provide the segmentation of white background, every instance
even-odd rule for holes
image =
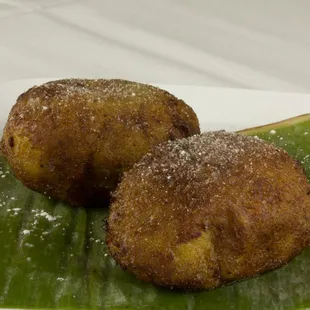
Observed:
[[[16,79],[48,77],[116,77],[148,82],[228,87],[297,92],[310,92],[310,0],[113,0],[0,0],[0,83]]]

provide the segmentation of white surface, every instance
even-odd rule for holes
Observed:
[[[200,121],[202,131],[222,129],[231,130],[237,130],[278,121],[302,114],[310,113],[310,95],[305,94],[283,93],[260,91],[232,89],[227,89],[161,84],[156,84],[182,99],[194,109]],[[10,110],[19,95],[33,85],[39,85],[51,79],[31,79],[27,80],[20,80],[0,85],[0,94],[2,102],[0,113],[0,129],[2,129],[6,122]]]
[[[178,84],[231,87],[284,91],[310,92],[310,0],[135,0],[0,0],[0,82],[17,79],[52,76],[69,77],[117,77],[141,81]]]

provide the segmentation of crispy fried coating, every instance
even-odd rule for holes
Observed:
[[[2,150],[17,177],[28,187],[34,190],[68,202],[74,205],[85,205],[97,200],[109,200],[110,192],[115,189],[123,172],[127,170],[153,147],[164,141],[190,136],[200,132],[197,118],[193,110],[182,101],[165,91],[152,86],[123,80],[93,80],[69,79],[50,82],[30,89],[19,97],[9,116],[2,140]]]
[[[133,273],[140,279],[163,286],[188,290],[211,289],[238,280],[254,276],[285,264],[310,244],[310,202],[308,181],[300,165],[283,150],[261,140],[236,134],[220,131],[202,134],[161,145],[148,154],[130,171],[125,174],[115,194],[108,221],[107,242],[110,253],[121,266]]]

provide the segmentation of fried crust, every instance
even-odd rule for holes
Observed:
[[[108,220],[107,243],[111,254],[123,268],[133,273],[140,279],[163,286],[188,290],[211,289],[239,280],[251,277],[282,266],[303,250],[310,243],[310,205],[308,181],[301,166],[283,150],[257,139],[220,131],[199,135],[186,139],[167,143],[156,148],[142,159],[132,170],[126,173],[116,192]]]
[[[2,140],[2,150],[15,174],[26,186],[36,191],[47,194],[57,199],[67,201],[74,205],[87,205],[95,201],[109,200],[110,194],[116,187],[123,172],[127,170],[154,146],[164,141],[186,137],[200,132],[197,118],[193,110],[182,101],[165,91],[152,86],[123,80],[93,80],[69,79],[50,82],[30,89],[19,97],[9,116]]]

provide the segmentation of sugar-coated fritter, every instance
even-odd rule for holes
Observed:
[[[132,272],[140,279],[163,286],[189,290],[210,289],[238,280],[254,276],[285,264],[310,244],[310,203],[308,182],[301,166],[283,150],[261,140],[236,134],[220,131],[202,134],[161,145],[148,154],[130,171],[126,173],[116,192],[108,220],[107,243],[111,254],[122,267]]]
[[[193,110],[182,101],[165,91],[152,86],[123,80],[93,80],[69,79],[50,82],[30,89],[19,97],[9,116],[2,140],[2,149],[17,178],[30,188],[76,205],[80,204],[84,205],[96,200],[109,199],[110,193],[116,186],[123,172],[127,170],[154,146],[164,141],[190,136],[199,133],[199,123]]]

